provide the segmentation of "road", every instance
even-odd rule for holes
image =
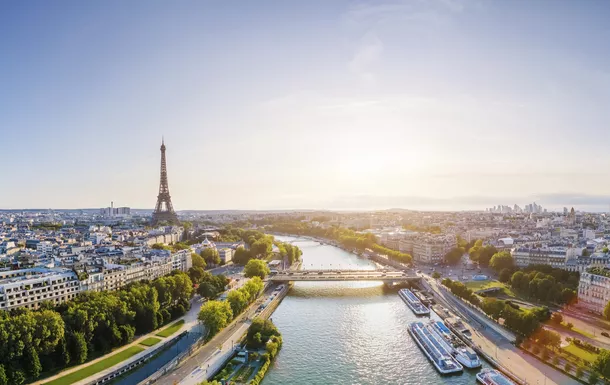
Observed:
[[[442,290],[438,288],[439,283],[431,278],[426,276],[426,284],[436,295],[435,297],[445,306],[455,313],[459,314],[471,330],[473,342],[477,345],[488,355],[494,358],[503,366],[519,377],[523,379],[529,384],[538,384],[577,385],[581,383],[552,368],[544,364],[535,358],[523,352],[512,344],[505,338],[492,330],[488,327],[483,327],[479,322],[474,320],[456,306],[456,299],[450,294],[445,294]]]
[[[180,367],[157,380],[154,384],[167,385],[195,385],[205,380],[224,363],[224,357],[232,351],[235,345],[246,332],[257,309],[273,292],[272,287],[265,292],[263,296],[250,306],[248,310],[243,313],[228,326],[222,330],[201,348],[196,354],[185,361]]]

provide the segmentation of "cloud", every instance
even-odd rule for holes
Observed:
[[[372,85],[376,84],[377,77],[375,71],[375,66],[380,62],[383,49],[383,42],[373,33],[369,33],[363,37],[354,55],[348,65],[350,72],[358,76],[367,84]]]

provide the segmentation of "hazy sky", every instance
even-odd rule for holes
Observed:
[[[610,205],[610,3],[605,1],[453,0],[357,1],[330,0],[284,1],[6,1],[0,3],[0,116],[1,208],[66,208],[107,206],[110,201],[137,208],[153,208],[159,184],[159,148],[162,135],[166,136],[170,189],[175,209],[354,208],[479,209],[492,205],[536,202],[552,209],[574,204],[577,209],[608,210]]]

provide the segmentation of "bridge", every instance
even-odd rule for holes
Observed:
[[[298,271],[282,270],[268,277],[268,281],[277,282],[302,281],[378,281],[395,282],[419,280],[422,279],[414,274],[401,271],[377,270],[302,270]]]

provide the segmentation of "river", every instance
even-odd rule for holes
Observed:
[[[295,284],[271,318],[283,335],[283,347],[263,381],[262,385],[361,384],[474,384],[476,371],[465,370],[463,374],[449,377],[439,375],[407,332],[407,324],[418,319],[402,301],[394,291],[385,290],[381,282],[300,282]],[[283,241],[293,241],[303,252],[303,269],[330,268],[375,269],[375,264],[333,246],[321,245],[317,242],[288,237],[275,237]]]

